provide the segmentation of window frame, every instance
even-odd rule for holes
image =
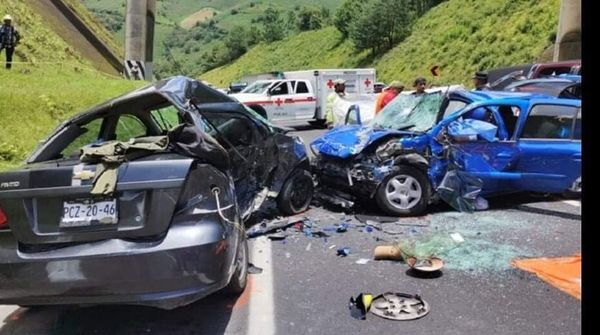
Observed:
[[[581,141],[581,139],[574,139],[574,130],[577,116],[581,111],[581,106],[576,106],[559,104],[555,104],[547,102],[543,103],[537,103],[530,106],[528,111],[525,116],[519,128],[517,140],[534,141],[549,141],[556,142],[554,141],[562,142],[577,141]],[[574,114],[572,118],[572,124],[570,128],[570,134],[569,138],[541,138],[523,137],[527,123],[532,113],[537,106],[555,106],[560,107],[571,108],[575,110]]]

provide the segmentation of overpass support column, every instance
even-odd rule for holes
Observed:
[[[581,0],[562,0],[561,5],[558,28],[553,60],[556,61],[576,59],[581,59]]]
[[[144,80],[153,81],[152,69],[154,38],[154,30],[156,7],[155,0],[127,0],[125,34],[125,66],[126,74],[129,79]]]

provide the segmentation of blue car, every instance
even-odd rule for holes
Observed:
[[[317,157],[315,170],[323,196],[339,204],[350,205],[357,201],[374,200],[383,212],[397,216],[418,215],[424,212],[429,204],[437,199],[474,200],[476,196],[483,196],[525,191],[550,193],[581,192],[581,100],[551,98],[545,95],[488,91],[467,91],[458,87],[421,96],[401,95],[384,108],[369,125],[348,125],[333,129],[311,143],[311,148]],[[460,181],[451,184],[451,176]]]

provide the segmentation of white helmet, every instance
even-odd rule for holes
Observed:
[[[12,17],[11,16],[7,14],[7,16],[6,14],[3,18],[3,21],[12,21]]]

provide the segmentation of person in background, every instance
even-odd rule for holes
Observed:
[[[342,79],[336,79],[334,82],[334,92],[330,93],[327,98],[326,103],[326,124],[328,128],[333,128],[334,123],[333,106],[336,97],[345,97],[345,81]]]
[[[403,91],[405,87],[401,82],[397,81],[393,81],[390,85],[386,87],[378,97],[376,101],[375,112],[375,116],[390,102],[399,94]]]
[[[427,80],[423,77],[417,77],[414,82],[415,92],[412,93],[412,95],[415,95],[420,96],[424,94],[425,94],[426,84],[427,86]]]
[[[473,81],[475,88],[474,90],[478,91],[485,90],[489,90],[490,86],[488,82],[488,73],[484,71],[477,71],[473,77]]]
[[[5,15],[3,18],[3,24],[0,28],[0,54],[3,49],[7,50],[6,51],[6,69],[10,69],[12,66],[12,59],[15,48],[19,43],[21,38],[19,33],[17,29],[12,25],[12,17],[9,15]]]

